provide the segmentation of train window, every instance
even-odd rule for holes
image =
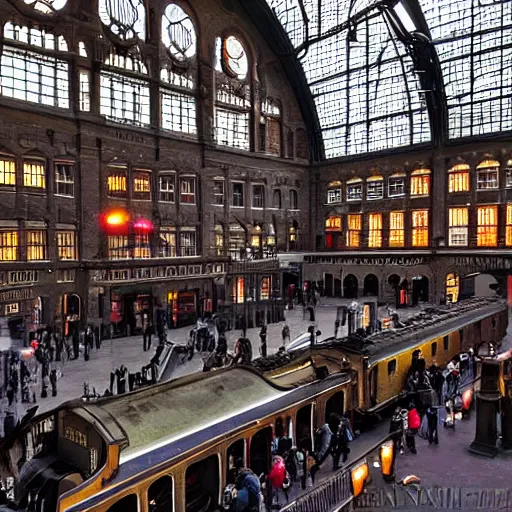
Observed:
[[[395,359],[393,359],[389,361],[387,366],[388,370],[388,376],[392,375],[392,374],[396,373],[397,367],[397,360]]]
[[[137,495],[133,494],[128,495],[122,498],[110,507],[107,512],[138,512],[138,500]]]
[[[227,450],[227,484],[234,484],[237,476],[237,472],[235,464],[238,459],[242,459],[245,466],[246,458],[246,442],[244,439],[240,439],[231,444]]]
[[[296,435],[298,448],[306,450],[310,452],[313,450],[313,428],[312,409],[312,405],[308,404],[297,411],[296,422]]]
[[[378,365],[377,365],[371,369],[369,377],[370,402],[370,404],[373,408],[377,403],[378,383]]]
[[[431,345],[431,355],[432,357],[436,356],[437,352],[437,342],[433,342]]]
[[[272,427],[265,427],[259,431],[251,438],[250,447],[250,461],[249,468],[257,475],[266,474],[270,471],[271,463]]]
[[[166,475],[152,483],[148,490],[148,508],[149,512],[172,512],[174,509],[173,495],[174,489],[172,477]]]
[[[186,512],[211,512],[217,509],[219,505],[220,477],[219,474],[219,458],[216,454],[193,464],[187,468],[185,476],[185,508]]]
[[[443,337],[443,347],[445,351],[449,350],[449,337],[448,335]]]
[[[344,391],[339,391],[333,395],[328,399],[326,403],[325,414],[325,422],[328,423],[331,414],[335,413],[341,416],[344,411]]]

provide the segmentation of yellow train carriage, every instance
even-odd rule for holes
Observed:
[[[250,368],[238,367],[206,374],[201,373],[124,395],[85,403],[76,400],[26,423],[1,445],[0,469],[17,477],[17,500],[21,510],[31,500],[37,512],[107,512],[148,512],[152,510],[167,510],[177,512],[207,512],[219,509],[223,487],[233,481],[233,460],[241,456],[257,474],[269,472],[271,461],[271,445],[279,425],[296,444],[313,448],[315,428],[323,423],[331,412],[341,413],[353,406],[346,397],[351,397],[352,375],[344,370],[344,356],[340,350],[331,348],[309,351],[283,367],[262,374]]]

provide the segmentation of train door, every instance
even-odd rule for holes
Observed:
[[[237,459],[242,459],[244,463],[244,468],[246,463],[246,439],[240,439],[231,444],[228,448],[226,453],[227,473],[227,480],[226,485],[234,484],[236,479],[237,474],[236,463]]]
[[[369,377],[369,389],[370,407],[374,407],[377,403],[378,387],[378,365],[376,365],[370,370]]]
[[[151,484],[148,490],[148,504],[149,512],[166,512],[174,510],[174,488],[173,477],[166,475],[164,475]]]
[[[344,391],[339,391],[334,394],[327,400],[325,410],[325,422],[328,423],[330,418],[331,414],[337,414],[341,416],[344,411]]]
[[[271,450],[273,433],[271,427],[265,427],[259,431],[251,438],[250,445],[250,461],[249,468],[257,475],[266,474],[270,471],[271,465]]]
[[[219,507],[220,488],[219,459],[218,455],[212,455],[212,456],[194,463],[187,468],[185,476],[185,512],[212,512]]]
[[[309,452],[313,451],[313,407],[311,403],[298,410],[296,420],[296,433],[297,445],[300,449],[304,449]]]

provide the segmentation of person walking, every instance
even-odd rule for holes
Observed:
[[[333,465],[336,466],[335,455],[335,448],[337,444],[337,435],[341,420],[340,416],[336,413],[332,413],[329,418],[328,422],[323,425],[318,431],[315,436],[315,447],[319,446],[319,448],[314,455],[315,463],[313,467],[311,468],[310,473],[312,481],[314,484],[316,474],[320,469],[322,464],[327,458],[330,453],[333,457]]]
[[[52,397],[56,397],[57,395],[57,371],[54,367],[50,372],[49,378],[52,390]]]
[[[412,454],[417,454],[416,446],[415,441],[415,437],[421,425],[421,419],[419,414],[414,404],[412,402],[409,406],[407,417],[406,440],[406,444],[408,448]]]
[[[261,343],[260,346],[261,357],[267,357],[267,327],[264,323],[262,326],[259,334]]]
[[[335,444],[333,452],[333,471],[339,469],[339,463],[341,456],[343,465],[347,461],[350,451],[349,444],[353,439],[350,422],[346,414],[341,417],[341,419],[336,436],[334,440]]]
[[[438,443],[438,415],[437,408],[433,406],[427,408],[426,414],[428,425],[428,438],[429,444],[433,443],[437,445]]]
[[[289,343],[290,341],[290,330],[288,325],[286,323],[283,327],[282,332],[282,343],[284,347],[286,345],[286,341],[287,339]]]
[[[143,335],[143,350],[146,351],[150,350],[153,332],[153,326],[150,320],[148,320],[145,325]]]

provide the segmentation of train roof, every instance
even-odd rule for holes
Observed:
[[[476,297],[456,304],[450,304],[442,306],[426,308],[403,323],[404,327],[380,331],[365,337],[353,336],[337,340],[333,338],[324,341],[325,343],[339,347],[348,352],[363,354],[370,356],[370,363],[385,358],[402,351],[413,344],[417,345],[448,334],[497,313],[507,309],[507,305],[504,300],[497,298],[488,298]]]

